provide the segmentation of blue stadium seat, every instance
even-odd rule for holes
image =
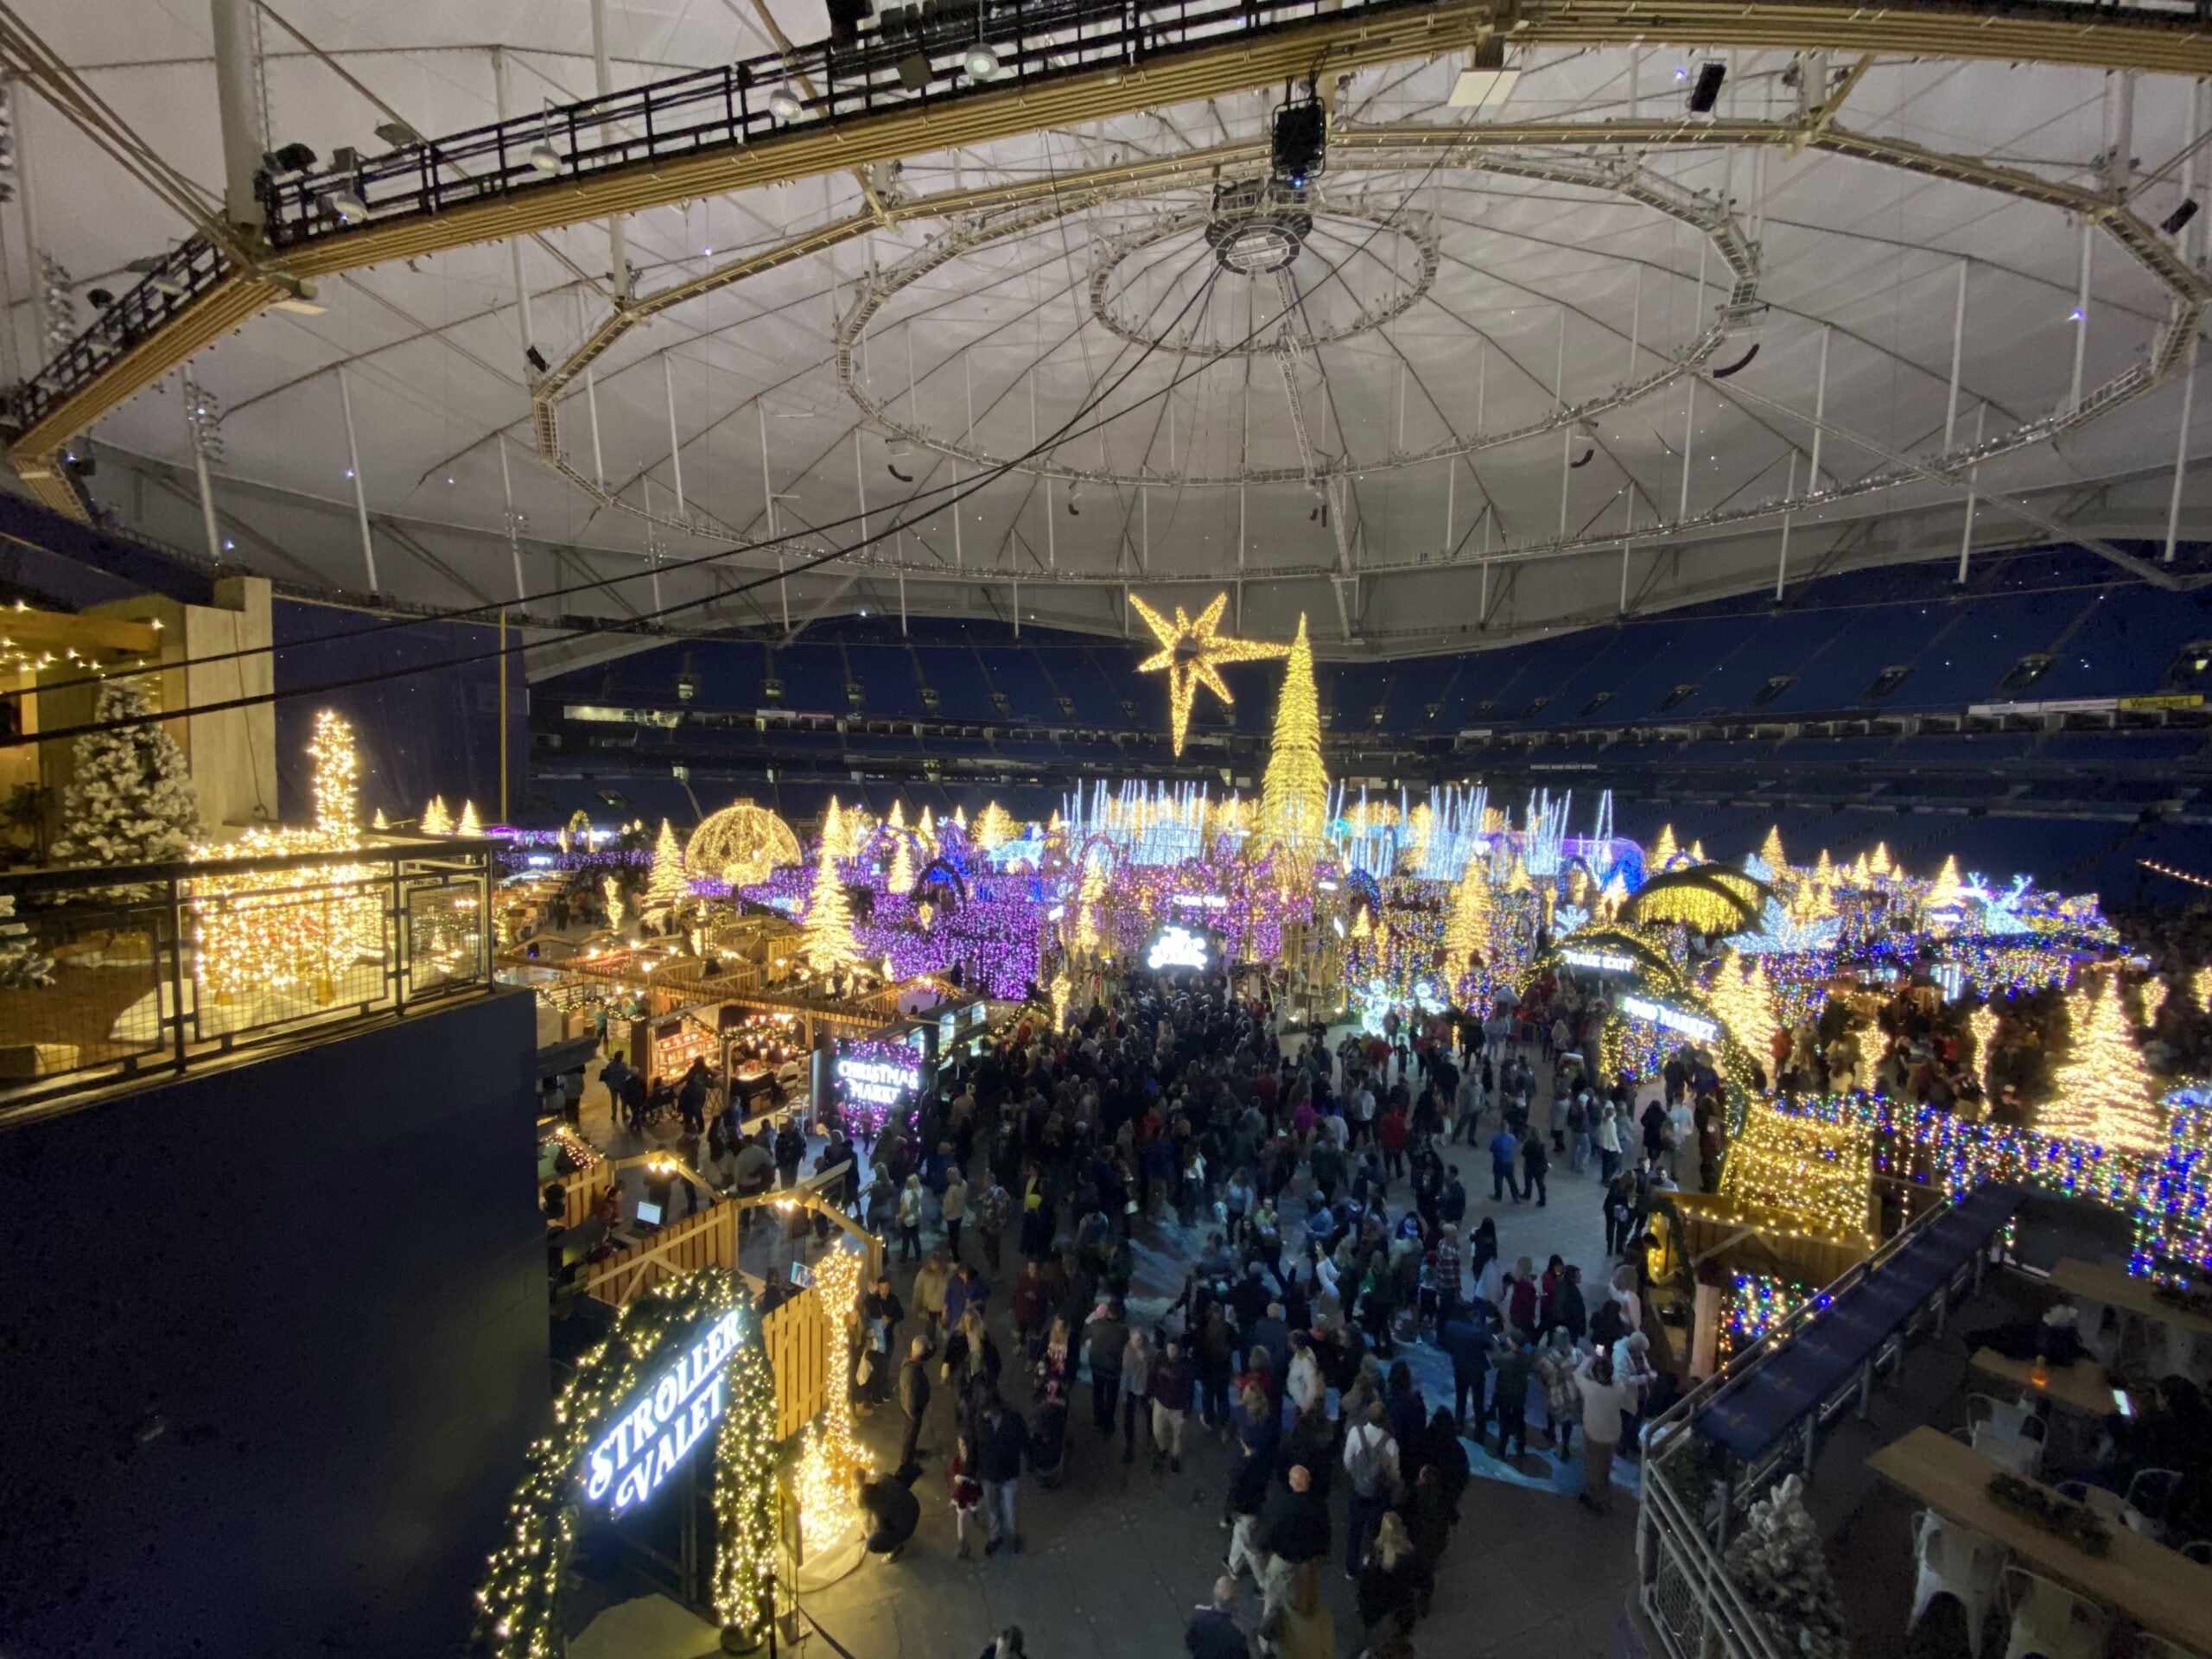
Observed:
[[[2164,690],[2167,667],[2183,644],[2212,636],[2212,595],[2202,589],[2190,594],[2159,594],[2145,603],[2146,588],[2108,590],[2054,654],[2057,659],[2031,695],[2048,698],[2151,694]]]
[[[918,717],[925,714],[912,653],[906,646],[894,645],[847,645],[846,658],[849,671],[863,690],[862,712],[868,716],[899,718]]]

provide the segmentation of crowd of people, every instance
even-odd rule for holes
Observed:
[[[1586,1286],[1579,1264],[1505,1254],[1494,1217],[1472,1224],[1459,1148],[1489,1147],[1500,1194],[1542,1205],[1553,1159],[1587,1170],[1606,1198],[1608,1237],[1629,1251],[1642,1206],[1666,1185],[1682,1144],[1663,1105],[1639,1118],[1624,1080],[1600,1090],[1574,1057],[1575,1011],[1557,1006],[1537,1029],[1436,1027],[1324,1042],[1319,1031],[1279,1033],[1264,1001],[1241,1000],[1221,978],[1135,976],[1103,995],[1065,1033],[1027,1026],[887,1126],[852,1164],[856,1211],[914,1277],[902,1297],[887,1273],[863,1296],[855,1353],[859,1408],[899,1414],[899,1480],[918,1482],[923,1458],[939,1455],[959,1553],[1019,1554],[1021,1484],[1057,1484],[1084,1446],[1173,1482],[1202,1443],[1227,1456],[1224,1573],[1190,1627],[1192,1652],[1336,1656],[1335,1623],[1319,1580],[1332,1563],[1354,1583],[1363,1651],[1390,1654],[1427,1611],[1470,1474],[1467,1439],[1510,1461],[1541,1451],[1567,1465],[1581,1429],[1587,1506],[1607,1508],[1615,1459],[1669,1385],[1654,1360],[1635,1254]],[[1453,1399],[1427,1400],[1401,1350],[1418,1339],[1446,1357]],[[1138,1245],[1165,1243],[1182,1272],[1180,1286],[1140,1285]],[[830,1110],[822,1166],[835,1167],[855,1149]],[[927,1427],[940,1394],[950,1395],[950,1433],[932,1447]],[[1003,1346],[988,1318],[997,1306],[1011,1331]],[[887,1531],[873,1541],[887,1554],[906,1541]]]

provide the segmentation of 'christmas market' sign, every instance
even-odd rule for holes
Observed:
[[[895,1106],[902,1096],[918,1095],[922,1085],[925,1057],[918,1048],[905,1043],[871,1039],[840,1041],[833,1071],[848,1101],[887,1109]]]
[[[741,1313],[734,1308],[715,1319],[649,1388],[620,1409],[612,1429],[589,1451],[585,1490],[591,1501],[611,1498],[611,1508],[618,1513],[649,1497],[722,1415],[728,1400],[725,1363],[740,1340]]]

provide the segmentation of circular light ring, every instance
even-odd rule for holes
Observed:
[[[1584,423],[1647,397],[1701,367],[1726,341],[1726,318],[1757,309],[1758,255],[1732,215],[1700,195],[1624,164],[1469,150],[1446,159],[1464,170],[1585,188],[1624,197],[1673,218],[1708,237],[1733,281],[1708,328],[1670,357],[1645,347],[1662,362],[1653,372],[1518,428],[1458,436],[1419,451],[1365,460],[1317,457],[1313,469],[1293,466],[1210,474],[1084,468],[1043,457],[1016,463],[974,445],[941,437],[892,414],[861,387],[856,362],[861,334],[893,297],[944,265],[978,250],[1050,226],[1080,210],[1154,194],[1159,187],[1149,181],[1053,199],[988,224],[963,224],[897,267],[878,273],[837,324],[833,358],[841,387],[878,429],[980,470],[1005,467],[1033,476],[1103,486],[1212,487],[1279,484],[1325,485],[1327,480],[1413,467],[1524,442]],[[1369,147],[1358,157],[1363,167],[1376,171],[1424,171],[1446,164],[1425,150]],[[1216,216],[1202,209],[1135,233],[1138,243],[1183,232]],[[1266,176],[1260,166],[1223,174],[1228,181]],[[1141,346],[1154,344],[1100,319],[1111,331]]]
[[[2212,296],[2212,282],[2199,276],[2151,225],[2128,208],[2113,209],[2079,188],[1981,161],[1834,127],[1807,138],[1797,126],[1760,121],[1725,121],[1688,130],[1674,121],[1616,121],[1598,124],[1523,123],[1483,131],[1490,169],[1510,175],[1521,171],[1504,159],[1504,147],[1657,149],[1679,145],[1756,148],[1795,144],[1989,192],[2090,219],[2171,296],[2176,310],[2155,335],[2149,354],[2069,408],[1928,460],[1926,467],[1955,477],[1975,465],[2050,442],[2166,385],[2178,372]],[[698,528],[607,490],[569,464],[560,448],[557,402],[564,388],[622,334],[683,300],[866,234],[873,221],[857,219],[804,233],[767,253],[747,256],[709,276],[642,297],[613,315],[573,355],[532,385],[533,424],[539,461],[581,493],[613,512],[690,534]],[[1255,146],[1232,145],[1171,158],[1149,158],[1121,169],[1128,182],[1071,190],[1063,181],[1008,188],[1001,211],[1041,188],[1080,205],[1201,184],[1248,162]],[[1726,532],[1923,480],[1924,470],[1894,466],[1821,490],[1711,511],[1643,532],[1647,542],[1694,531]],[[1466,128],[1425,128],[1416,124],[1346,130],[1337,142],[1340,154],[1426,157],[1468,147]],[[1538,543],[1494,550],[1483,556],[1491,563],[1511,563],[1618,550],[1634,536],[1595,530]],[[1064,567],[1027,577],[1052,586],[1119,586],[1124,574]],[[859,562],[931,577],[944,574],[938,563],[870,552]],[[951,210],[926,199],[887,209],[893,224],[944,216]],[[1459,563],[1363,562],[1364,575],[1452,569]],[[1326,573],[1331,566],[1270,568],[1269,579]],[[722,532],[741,549],[759,539],[740,529]],[[1680,377],[1671,367],[1640,385],[1646,391]],[[947,238],[945,259],[963,250]],[[976,211],[971,191],[960,209]],[[839,362],[841,378],[853,372],[849,362]],[[1455,447],[1424,460],[1464,453]]]
[[[1205,209],[1176,214],[1111,242],[1089,283],[1090,315],[1108,332],[1133,345],[1188,357],[1265,355],[1278,350],[1284,334],[1270,330],[1239,345],[1221,347],[1143,334],[1116,314],[1112,303],[1114,278],[1134,257],[1199,230],[1224,270],[1253,278],[1287,270],[1314,228],[1317,219],[1362,226],[1369,235],[1389,234],[1413,245],[1419,268],[1378,305],[1360,308],[1341,324],[1293,334],[1297,344],[1307,347],[1343,341],[1372,331],[1403,315],[1431,289],[1441,264],[1440,247],[1431,226],[1421,221],[1396,222],[1390,214],[1364,207],[1338,208],[1315,202],[1312,210],[1274,208],[1224,213]],[[1255,232],[1266,238],[1249,266],[1236,263],[1244,238]]]

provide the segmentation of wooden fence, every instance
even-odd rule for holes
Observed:
[[[570,1175],[557,1175],[552,1179],[561,1183],[564,1192],[563,1227],[575,1227],[589,1217],[597,1204],[615,1180],[615,1166],[611,1161],[604,1160],[588,1169]]]
[[[824,1310],[818,1290],[810,1287],[778,1306],[763,1320],[764,1335],[777,1388],[777,1437],[781,1440],[797,1433],[822,1412],[828,1402],[830,1388],[844,1383],[847,1346],[843,1332]]]
[[[622,1249],[595,1266],[579,1287],[582,1293],[619,1307],[661,1281],[707,1268],[737,1268],[737,1206],[725,1200],[656,1231],[651,1237]]]

